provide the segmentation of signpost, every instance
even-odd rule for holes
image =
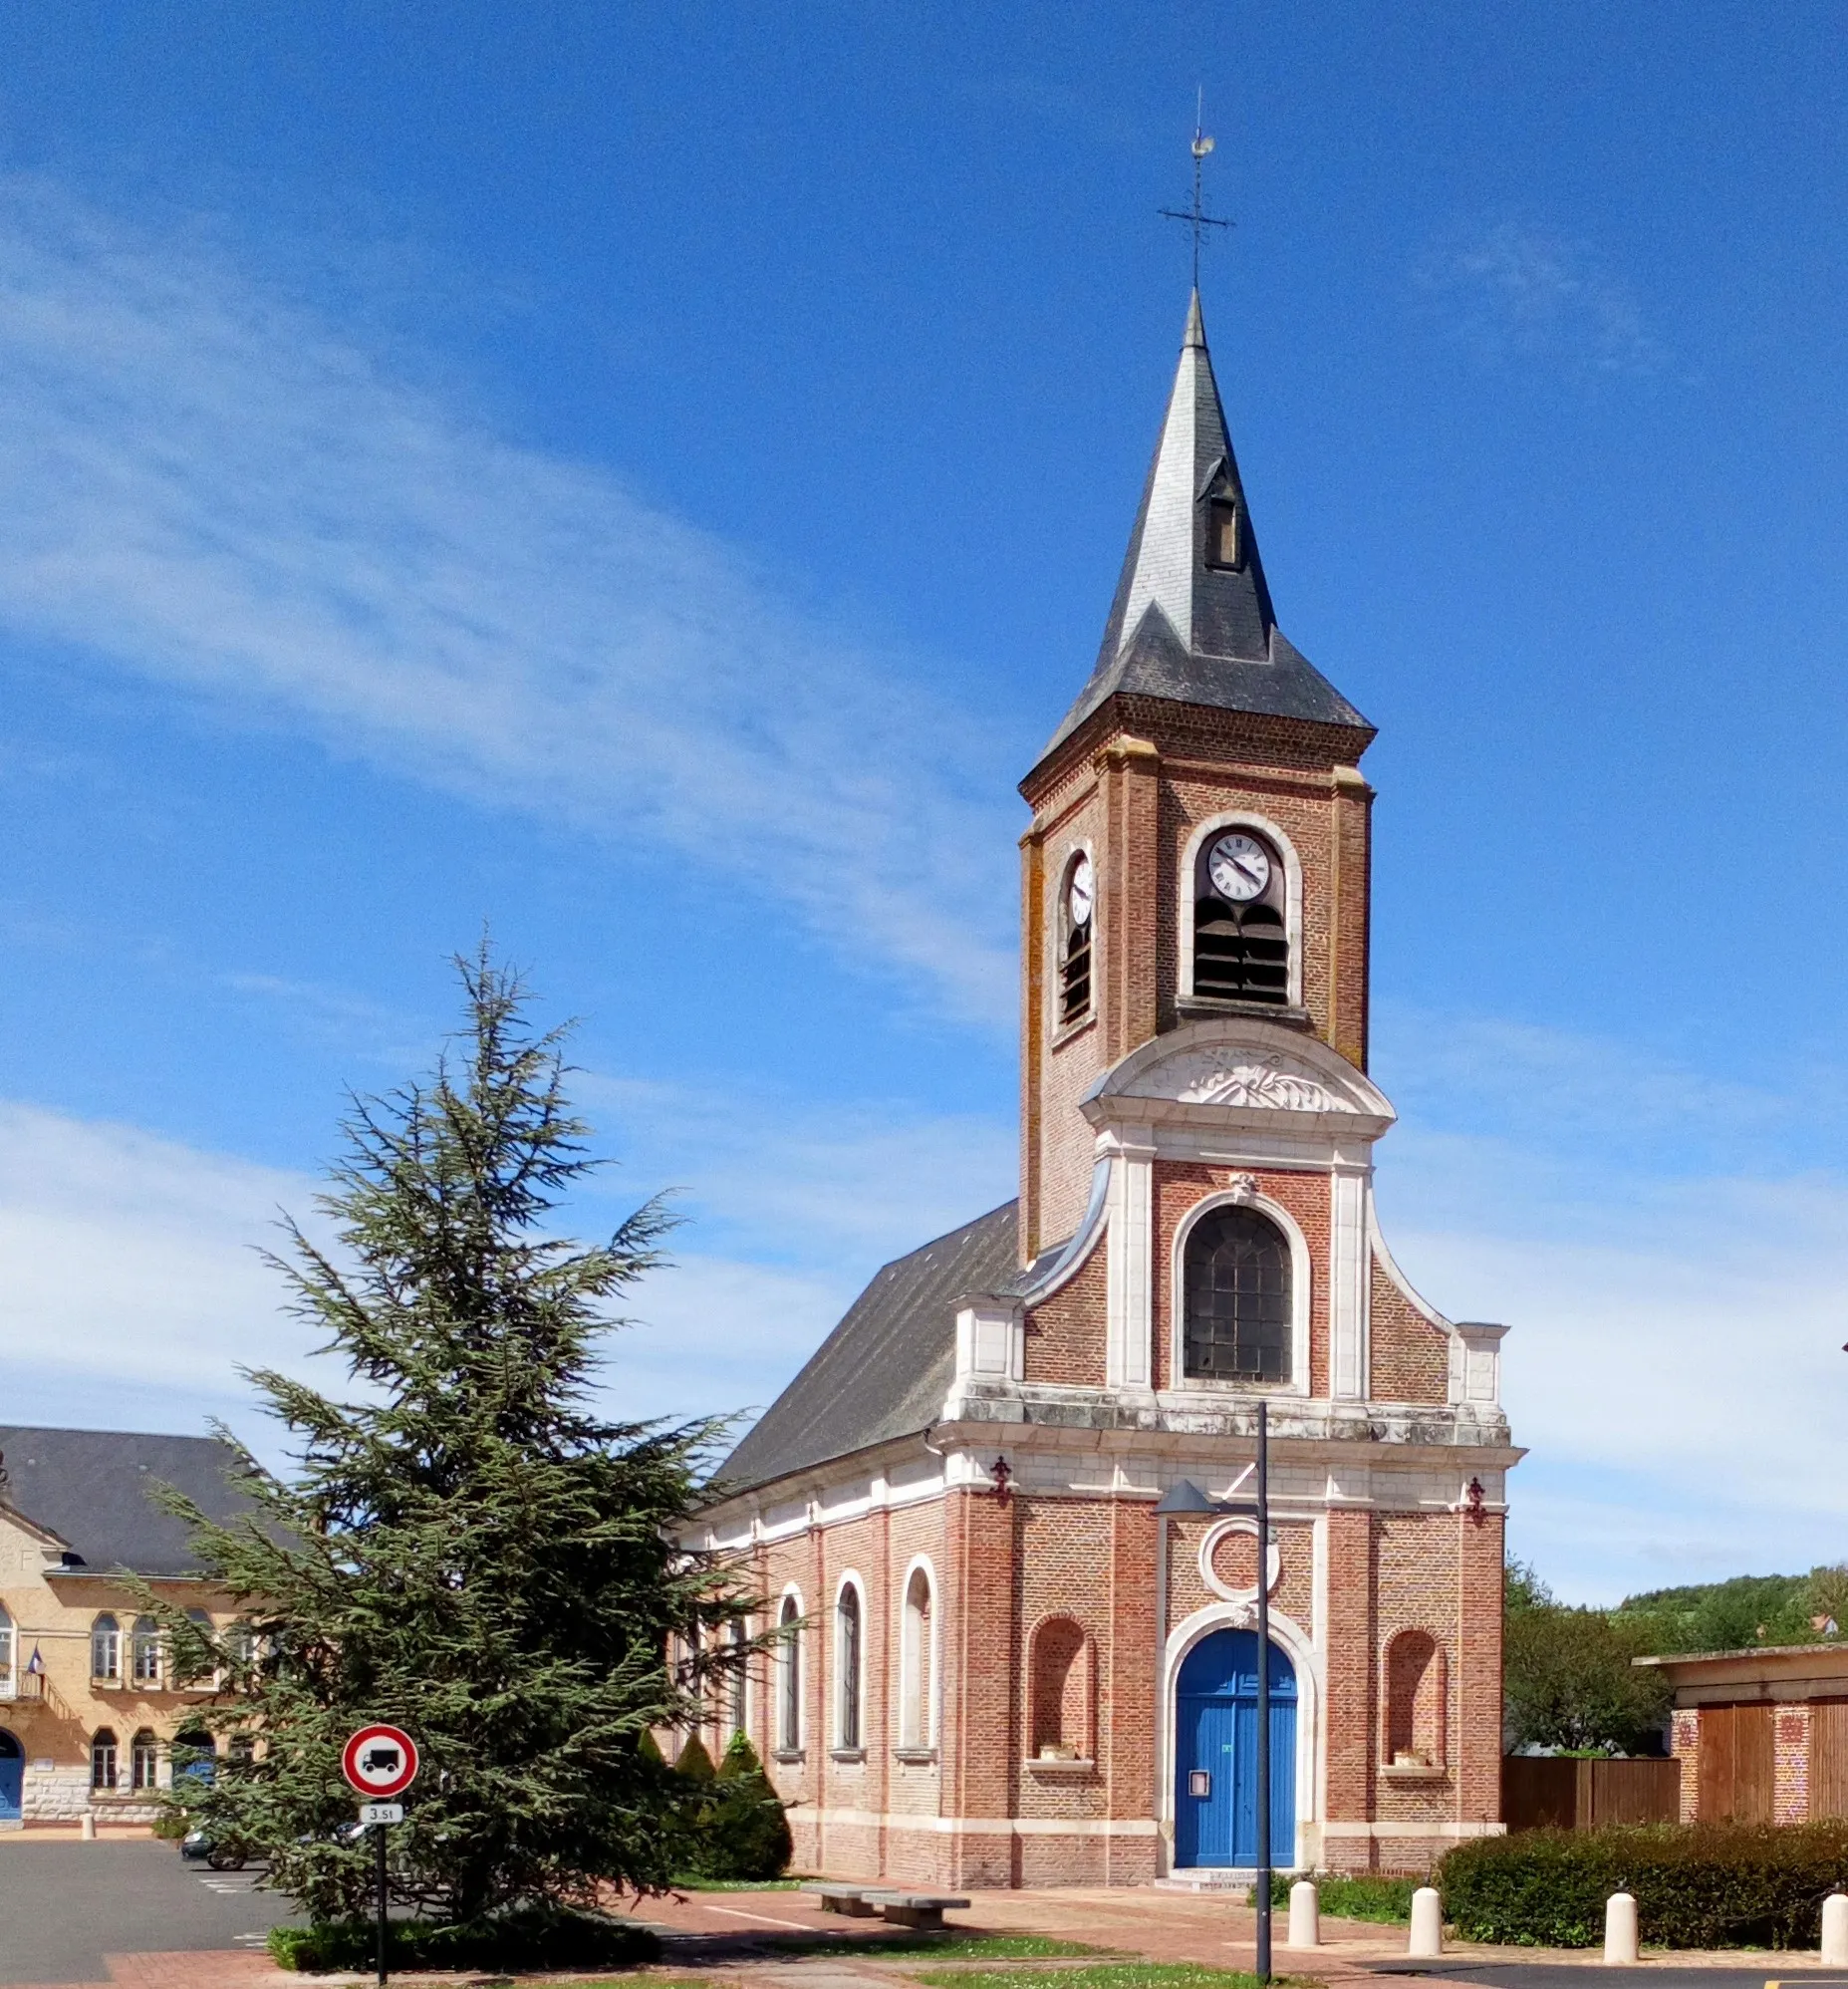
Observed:
[[[419,1769],[418,1749],[408,1734],[393,1725],[375,1724],[360,1729],[348,1741],[343,1752],[343,1771],[351,1786],[369,1800],[361,1806],[360,1823],[375,1830],[377,1869],[377,1981],[382,1986],[388,1981],[388,1896],[387,1827],[403,1820],[403,1805],[390,1799],[399,1796],[413,1781]]]

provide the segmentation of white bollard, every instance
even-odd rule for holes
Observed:
[[[1607,1902],[1604,1953],[1606,1966],[1633,1965],[1639,1961],[1637,1902],[1632,1894],[1621,1891],[1610,1896]]]
[[[80,1819],[80,1836],[83,1841],[94,1841],[97,1835],[96,1818],[93,1812],[86,1811]]]
[[[1311,1949],[1319,1947],[1319,1890],[1313,1880],[1303,1879],[1295,1882],[1290,1889],[1287,1945],[1293,1949]]]
[[[1823,1902],[1821,1920],[1821,1963],[1830,1967],[1848,1967],[1848,1894],[1836,1892],[1827,1896]]]
[[[1412,1900],[1408,1952],[1409,1956],[1425,1958],[1440,1956],[1443,1951],[1443,1923],[1441,1897],[1437,1888],[1424,1886],[1415,1890]]]

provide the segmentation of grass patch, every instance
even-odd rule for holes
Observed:
[[[812,1881],[802,1876],[790,1876],[772,1879],[743,1880],[717,1879],[688,1874],[677,1876],[671,1880],[670,1890],[688,1892],[778,1891],[795,1890]],[[602,1985],[592,1984],[586,1989],[602,1989]]]
[[[1254,1973],[1215,1969],[1197,1965],[1122,1962],[1067,1970],[1012,1970],[924,1972],[915,1979],[932,1989],[1048,1989],[1049,1983],[1059,1989],[1260,1989],[1259,1979]],[[1296,1989],[1310,1989],[1305,1978],[1273,1977],[1273,1984],[1294,1984]]]
[[[1416,1877],[1346,1876],[1335,1874],[1314,1874],[1322,1914],[1353,1920],[1405,1925],[1409,1923],[1412,1894],[1419,1886],[1430,1881]],[[1280,1875],[1272,1879],[1273,1908],[1287,1908],[1293,1878]]]
[[[883,1953],[916,1953],[947,1958],[1014,1960],[1097,1955],[1112,1952],[1094,1946],[1033,1933],[987,1934],[950,1932],[945,1934],[921,1933],[873,1943]],[[960,1985],[980,1979],[964,1971],[950,1978]],[[1045,1981],[1046,1971],[1035,1971],[1031,1980]],[[1059,1972],[1058,1979],[1064,1981],[1064,1972]]]

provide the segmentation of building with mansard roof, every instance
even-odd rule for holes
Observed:
[[[215,1743],[204,1722],[215,1681],[179,1675],[155,1619],[144,1611],[148,1591],[220,1631],[234,1619],[224,1596],[200,1575],[184,1526],[149,1497],[155,1486],[171,1485],[221,1524],[248,1510],[232,1446],[214,1438],[0,1425],[0,1831],[91,1817],[99,1823],[141,1824],[157,1815],[157,1790],[170,1785],[176,1756],[199,1772]]]
[[[1456,1841],[1499,1829],[1501,1575],[1505,1473],[1519,1459],[1499,1403],[1500,1326],[1446,1319],[1396,1267],[1374,1214],[1374,1151],[1396,1114],[1368,1073],[1371,789],[1359,766],[1375,729],[1279,630],[1194,297],[1165,418],[1094,670],[1024,780],[1020,1195],[884,1269],[727,1462],[700,1538],[744,1556],[782,1637],[775,1658],[713,1708],[714,1742],[746,1727],[786,1798],[804,1869],[944,1886],[1233,1881],[1252,1865],[1262,1796],[1279,1865],[1418,1871]],[[1269,1421],[1272,1540],[1241,1512],[1157,1512],[1184,1481],[1221,1505],[1250,1490],[1258,1403]],[[1270,1610],[1270,1781],[1257,1789],[1255,1605],[1262,1581]]]

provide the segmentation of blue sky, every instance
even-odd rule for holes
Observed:
[[[1012,1178],[1014,785],[1089,669],[1171,372],[1186,303],[1185,241],[1153,211],[1186,195],[1194,87],[1217,139],[1209,195],[1238,225],[1205,265],[1207,325],[1284,629],[1377,723],[1376,1074],[1400,1107],[1379,1190],[1401,1263],[1450,1311],[1511,1321],[1506,1395],[1523,1442],[1513,1539],[1564,1592],[1582,1596],[1848,1555],[1835,1437],[1848,1380],[1843,740],[1845,54],[1832,9],[1694,5],[472,6],[248,10],[175,3],[0,9],[0,1398],[7,1419],[178,1428],[250,1413],[231,1363],[301,1352],[250,1245],[331,1153],[344,1085],[382,1089],[424,1061],[453,1008],[445,958],[487,923],[579,1034],[585,1101],[622,1166],[611,1199],[676,1184],[692,1221],[612,1366],[612,1400],[637,1413],[761,1405],[880,1261],[1003,1199]]]

